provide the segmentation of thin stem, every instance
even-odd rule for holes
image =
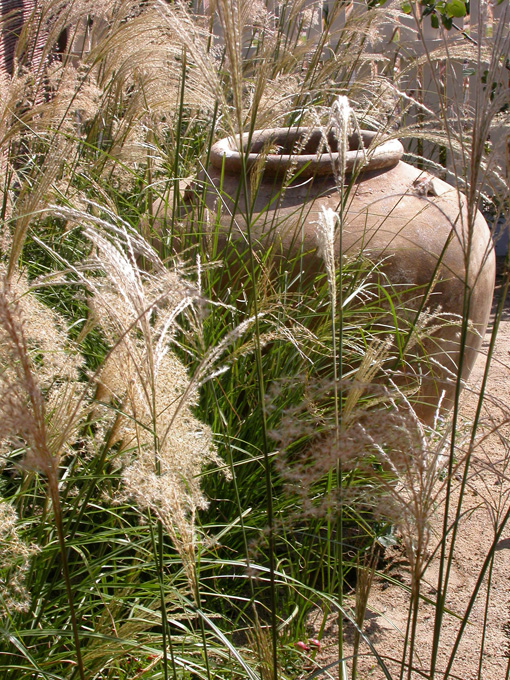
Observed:
[[[170,253],[172,253],[174,232],[176,222],[179,218],[180,206],[179,181],[180,167],[181,139],[182,134],[181,129],[183,119],[184,105],[184,100],[186,85],[186,75],[187,63],[186,48],[182,49],[182,70],[178,117],[177,118],[174,165],[173,168],[173,203],[172,208],[171,231]],[[168,254],[164,251],[164,257]]]
[[[269,448],[263,367],[262,362],[261,337],[257,292],[254,251],[251,226],[252,220],[252,206],[248,184],[248,169],[246,165],[246,155],[241,155],[243,165],[241,174],[247,212],[246,219],[249,254],[249,262],[251,281],[253,288],[253,300],[255,327],[256,366],[258,381],[258,387],[262,425],[262,434],[266,495],[267,528],[268,532],[271,614],[273,679],[278,680],[277,627],[276,600],[275,557],[274,515],[272,493],[271,466],[269,455]],[[246,147],[249,151],[251,139],[249,139]]]
[[[62,564],[62,570],[67,596],[74,640],[77,666],[81,680],[85,680],[85,675],[81,651],[77,621],[69,573],[67,557],[67,551],[62,519],[62,511],[58,487],[58,480],[54,464],[52,463],[48,468],[48,484],[54,511],[55,522],[58,535],[60,552]]]
[[[343,349],[343,320],[342,267],[342,240],[343,212],[344,206],[342,204],[339,219],[340,259],[339,265],[340,279],[338,289],[339,337],[336,343],[337,330],[335,318],[337,310],[333,310],[334,361],[335,399],[335,422],[337,445],[337,471],[336,469],[338,501],[336,548],[335,555],[338,574],[338,593],[339,605],[343,609],[343,586],[344,580],[343,557],[343,509],[342,488],[343,478],[339,447],[339,438],[341,423],[341,402],[342,394],[340,386],[343,375],[342,365]],[[339,680],[348,680],[345,672],[343,636],[343,628],[341,618],[339,614],[339,629],[338,650],[340,662],[339,671]]]
[[[205,631],[205,625],[203,617],[199,617],[200,621],[200,625],[202,641],[204,653],[204,657],[206,668],[206,673],[208,680],[212,680],[207,649],[207,641]],[[197,610],[202,610],[200,593],[198,585],[198,574],[197,565],[195,561],[195,583],[194,593],[196,604]]]
[[[495,554],[494,552],[491,556],[488,578],[487,583],[487,588],[485,605],[484,618],[482,632],[482,636],[479,655],[478,680],[483,680],[482,673],[484,657],[485,641],[488,623],[489,610],[492,581]]]
[[[420,599],[421,569],[421,557],[423,553],[422,542],[420,541],[416,551],[414,568],[413,569],[413,577],[411,597],[411,607],[412,613],[410,630],[409,645],[408,679],[412,680],[412,671],[414,654],[414,650],[417,632],[418,618]]]
[[[152,547],[156,564],[161,604],[162,630],[163,671],[165,680],[168,680],[168,665],[167,642],[170,649],[170,653],[174,680],[177,680],[172,641],[166,614],[166,607],[163,574],[163,529],[161,521],[157,519],[158,535],[158,540],[156,541],[153,524],[149,515],[149,524],[151,536]]]

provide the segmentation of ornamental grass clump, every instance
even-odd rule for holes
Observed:
[[[30,290],[25,277],[17,271],[8,279],[4,268],[0,301],[1,327],[1,372],[2,393],[0,408],[3,427],[2,434],[4,446],[10,449],[16,443],[24,453],[23,464],[26,468],[53,475],[63,457],[78,438],[77,425],[84,416],[79,373],[84,361],[68,341],[65,321],[39,301]]]
[[[153,267],[149,273],[139,269],[127,234],[127,253],[120,248],[118,243],[90,226],[84,232],[95,247],[95,257],[89,264],[107,277],[86,280],[93,294],[91,302],[92,312],[111,349],[96,377],[97,384],[96,401],[116,406],[110,412],[106,406],[96,411],[96,418],[111,420],[110,445],[118,443],[124,459],[123,481],[125,493],[143,510],[148,510],[161,521],[180,554],[190,582],[195,593],[195,516],[198,509],[206,507],[206,502],[200,487],[200,474],[205,465],[220,462],[214,447],[210,428],[194,416],[192,410],[197,401],[197,388],[180,361],[170,347],[178,327],[178,318],[186,309],[196,307],[192,313],[199,314],[201,301],[196,289],[182,280],[175,272],[167,271],[153,254]]]
[[[187,579],[187,592],[198,604],[196,512],[208,506],[199,482],[203,467],[219,463],[210,428],[192,413],[197,400],[197,387],[171,347],[183,313],[192,306],[191,321],[196,324],[202,302],[195,288],[173,271],[166,270],[153,252],[151,272],[138,269],[134,247],[128,236],[111,239],[111,233],[89,226],[82,230],[94,248],[84,267],[69,264],[69,270],[89,296],[89,333],[96,325],[108,346],[100,367],[88,372],[78,349],[69,339],[67,321],[39,301],[23,275],[16,271],[8,280],[4,269],[3,290],[0,299],[1,382],[0,419],[2,430],[2,456],[9,470],[41,473],[47,481],[51,509],[59,537],[62,574],[65,583],[80,676],[85,677],[79,632],[82,623],[75,606],[75,586],[71,580],[67,544],[70,519],[63,513],[74,496],[81,497],[79,475],[74,490],[63,482],[69,464],[79,470],[95,454],[104,466],[106,452],[113,450],[122,485],[112,489],[110,498],[101,500],[108,505],[135,503],[141,515],[146,515],[149,523],[156,521],[172,540]],[[2,567],[5,611],[31,614],[24,582],[29,574],[34,578],[29,559],[35,552],[15,533],[13,509],[5,512],[5,536],[2,542]],[[154,538],[154,549],[158,555],[162,534]],[[82,503],[76,507],[79,519],[88,508]],[[159,602],[160,609],[166,596],[163,589]],[[134,245],[143,246],[143,242],[134,238]],[[160,562],[160,575],[163,580],[164,566]],[[1,508],[11,508],[5,500]],[[84,463],[75,456],[85,456]],[[151,252],[141,247],[146,256]]]
[[[468,337],[468,321],[447,316],[416,289],[405,299],[369,258],[337,255],[353,186],[343,164],[348,135],[360,127],[406,139],[409,160],[434,143],[434,158],[416,161],[437,170],[447,156],[454,159],[442,172],[467,190],[468,219],[473,221],[482,191],[504,189],[503,167],[489,178],[488,166],[497,155],[487,139],[491,119],[505,125],[507,22],[495,27],[500,47],[492,55],[458,31],[452,51],[441,48],[409,64],[400,5],[284,2],[273,4],[233,0],[196,4],[163,1],[90,3],[43,0],[25,25],[12,75],[0,78],[1,252],[3,288],[0,297],[0,404],[2,452],[0,523],[0,665],[7,680],[94,680],[271,679],[324,677],[338,670],[343,680],[365,674],[365,651],[371,656],[369,672],[389,678],[439,677],[438,655],[458,522],[465,516],[462,500],[445,518],[438,544],[444,569],[437,580],[437,596],[422,589],[433,546],[432,519],[444,496],[451,505],[454,480],[476,457],[478,413],[464,454],[459,410],[460,374],[449,376],[458,385],[452,429],[438,416],[432,428],[418,420],[412,406],[433,359],[424,352],[441,326],[451,325]],[[232,242],[218,238],[222,199],[208,212],[199,191],[195,197],[206,239],[187,233],[181,205],[188,178],[203,177],[215,139],[271,127],[311,125],[322,129],[325,154],[329,131],[336,134],[340,157],[337,171],[338,209],[321,211],[317,240],[324,267],[305,272],[302,255],[280,259],[246,241],[232,268]],[[388,650],[371,638],[364,619],[371,606],[370,592],[381,576],[381,544],[398,541],[409,562],[409,615],[400,658],[389,671]],[[447,79],[473,66],[486,76],[474,108],[448,99]],[[442,63],[438,111],[408,91],[412,70]],[[423,657],[417,643],[425,599],[435,600],[434,649],[429,666],[414,670]],[[341,612],[335,657],[328,668],[316,642],[328,629],[334,612]],[[499,505],[492,507],[494,542],[501,536],[508,518],[504,490]],[[40,29],[48,37],[32,68],[22,57]],[[312,607],[321,610],[322,626],[307,646],[306,623]],[[241,180],[256,192],[264,160]],[[494,561],[494,550],[473,589],[474,602]],[[53,46],[67,27],[67,47],[59,52]],[[350,659],[349,627],[355,629],[354,664]],[[246,206],[246,224],[264,219]],[[496,215],[508,205],[492,196]],[[142,224],[159,252],[139,233]],[[458,630],[468,630],[469,607]],[[445,673],[454,667],[455,643]],[[506,463],[499,479],[509,478]]]

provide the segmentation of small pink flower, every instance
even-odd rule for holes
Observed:
[[[317,649],[318,650],[320,650],[321,646],[321,644],[319,640],[314,638],[312,638],[308,640],[309,645]]]
[[[309,651],[309,646],[304,643],[305,642],[299,641],[295,643],[296,648],[297,648],[302,651]]]

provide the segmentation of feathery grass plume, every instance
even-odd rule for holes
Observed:
[[[11,276],[15,272],[18,260],[21,254],[29,227],[34,220],[42,216],[48,204],[50,192],[54,182],[60,174],[71,149],[71,145],[62,140],[55,140],[55,147],[46,156],[44,160],[38,159],[41,163],[40,167],[36,167],[37,161],[33,165],[32,169],[34,177],[26,177],[18,196],[13,213],[12,241],[9,253],[9,265],[7,275]]]
[[[354,378],[350,386],[342,408],[342,429],[348,427],[356,413],[357,407],[364,392],[372,383],[378,373],[380,373],[391,350],[394,338],[390,336],[385,339],[375,338],[370,342],[355,373]]]
[[[362,88],[360,75],[358,82],[353,76],[345,78],[342,74],[353,69],[353,43],[360,58],[370,35],[377,36],[376,19],[384,14],[380,7],[371,11],[354,11],[349,14],[345,28],[335,20],[342,11],[340,4],[331,8],[327,23],[312,29],[307,24],[305,3],[301,0],[285,3],[276,13],[260,3],[251,3],[244,0],[222,0],[209,6],[211,32],[207,39],[204,53],[202,37],[197,41],[198,33],[208,20],[196,13],[190,13],[183,3],[168,4],[160,0],[161,9],[166,21],[180,38],[200,72],[204,83],[209,85],[211,94],[219,106],[221,117],[220,125],[229,135],[237,135],[241,130],[260,128],[302,119],[311,104],[324,100],[324,93],[334,96],[338,90],[335,82],[351,82],[353,89]],[[302,40],[303,32],[311,31],[310,40]],[[219,27],[213,20],[214,10],[218,13]]]
[[[26,275],[19,271],[5,284],[6,268],[4,264],[0,262],[0,273],[4,287],[4,294],[8,302],[13,304],[13,309],[17,311],[26,341],[28,350],[37,366],[38,381],[42,389],[46,394],[54,385],[66,381],[78,381],[78,372],[81,365],[81,359],[70,347],[66,332],[66,325],[63,318],[40,301],[27,281]],[[2,360],[3,368],[9,368],[8,360]],[[6,341],[4,348],[8,346]]]
[[[29,225],[40,215],[52,194],[60,201],[81,200],[78,185],[83,190],[83,179],[95,187],[105,186],[110,194],[114,185],[123,190],[131,186],[150,155],[152,173],[162,161],[160,141],[167,135],[175,111],[179,111],[181,84],[184,75],[184,103],[191,112],[213,106],[214,102],[210,95],[210,82],[195,76],[198,71],[189,55],[184,73],[182,61],[184,43],[161,18],[161,10],[156,3],[114,2],[94,9],[94,15],[101,28],[94,45],[81,53],[79,61],[73,57],[74,44],[81,39],[80,32],[88,30],[85,19],[91,10],[92,2],[69,3],[49,1],[40,4],[37,11],[25,19],[20,44],[41,30],[47,37],[40,65],[44,86],[44,97],[39,97],[38,82],[31,80],[32,74],[17,69],[11,79],[2,74],[0,86],[3,94],[0,110],[0,141],[4,186],[3,217],[9,217],[13,237],[5,226],[2,238],[11,252],[11,273],[21,252]],[[59,61],[50,58],[52,46],[65,28],[68,44]],[[157,141],[147,152],[151,138]],[[145,51],[139,48],[142,39]]]
[[[343,185],[345,174],[347,155],[349,148],[349,136],[352,130],[352,122],[353,112],[348,99],[346,96],[340,95],[333,103],[330,109],[330,118],[328,126],[332,131],[337,142],[338,158],[338,165],[334,170],[341,180]]]
[[[23,179],[33,168],[30,163],[29,142],[30,137],[29,132],[37,117],[37,112],[41,107],[33,106],[30,95],[32,83],[27,73],[10,77],[0,70],[0,186],[1,208],[1,253],[8,253],[12,245],[12,221],[19,218],[22,223],[27,211],[32,211],[40,206],[33,198],[26,210],[15,210],[17,199],[23,184]],[[25,224],[19,224],[19,230],[23,235],[26,231]],[[45,175],[38,174],[39,168],[32,175],[41,179]],[[54,164],[47,168],[52,176]],[[37,195],[35,181],[31,188]],[[42,194],[38,194],[39,201],[44,194],[44,189]],[[23,199],[29,199],[26,194]]]
[[[208,55],[206,49],[206,33],[179,2],[170,7],[165,3],[152,2],[147,4],[126,21],[119,19],[112,24],[89,57],[101,61],[101,84],[110,83],[117,88],[129,88],[136,82],[136,87],[125,100],[127,103],[131,99],[149,112],[162,114],[176,111],[179,107],[179,95],[182,85],[183,65],[185,77],[184,104],[196,108],[212,108],[216,99],[213,85],[218,77],[213,68],[215,64],[213,55]],[[200,66],[208,68],[209,81],[203,77]],[[183,48],[186,52],[186,60],[183,62]]]
[[[300,509],[294,518],[286,517],[289,522],[334,518],[348,506],[351,514],[381,519],[394,525],[402,539],[410,565],[412,580],[411,600],[414,619],[419,609],[421,581],[430,538],[430,521],[435,510],[440,489],[437,484],[437,464],[448,444],[447,437],[423,426],[407,401],[395,386],[385,387],[379,384],[362,384],[345,380],[341,388],[345,395],[351,389],[363,395],[338,434],[331,409],[326,406],[333,392],[333,385],[324,382],[312,389],[303,404],[287,413],[278,431],[273,434],[279,445],[278,467],[292,497],[296,499]],[[328,474],[341,464],[344,483],[341,494],[327,486]],[[350,544],[357,540],[355,533],[350,533]]]
[[[12,290],[9,279],[4,274],[0,294],[0,345],[2,369],[0,376],[1,389],[0,404],[0,421],[7,446],[24,450],[24,465],[46,476],[53,515],[57,530],[61,562],[74,641],[74,649],[81,679],[85,680],[74,600],[69,574],[59,486],[59,465],[67,447],[74,443],[73,437],[84,414],[83,405],[83,390],[73,383],[74,372],[71,368],[71,380],[67,380],[51,370],[54,364],[49,361],[49,372],[54,381],[44,392],[37,376],[37,354],[31,354],[31,349],[24,326],[23,302],[28,296],[18,300]],[[54,335],[55,345],[50,349],[54,352],[62,347],[61,331],[57,328],[56,317],[52,316],[49,328],[44,330],[44,336]]]
[[[302,74],[298,75],[295,63],[305,64],[308,50],[317,50],[316,42],[301,45],[292,34],[303,4],[300,0],[289,4],[281,11],[272,11],[262,3],[255,3],[244,0],[220,0],[217,4],[226,59],[229,66],[229,87],[233,94],[233,114],[237,131],[274,125],[277,118],[286,118],[302,86]]]
[[[0,401],[0,417],[2,422],[3,448],[9,450],[11,445],[26,447],[24,463],[28,467],[46,474],[50,471],[55,472],[62,456],[75,440],[78,426],[86,412],[86,405],[83,401],[83,386],[79,381],[79,371],[82,365],[82,359],[70,348],[63,320],[34,297],[22,275],[12,277],[8,282],[2,270],[1,315],[1,372],[2,394]]]
[[[162,522],[180,555],[193,592],[196,593],[195,564],[195,512],[207,505],[200,487],[200,476],[204,465],[220,462],[213,445],[211,430],[192,414],[197,400],[197,390],[183,365],[169,347],[177,326],[177,317],[187,308],[199,302],[196,292],[175,274],[161,268],[153,275],[138,269],[130,241],[126,233],[127,254],[119,243],[109,239],[92,227],[87,227],[84,232],[97,249],[96,266],[108,278],[88,282],[94,293],[93,306],[96,319],[112,347],[97,378],[102,400],[112,400],[120,409],[110,444],[119,441],[125,454],[124,483],[126,495],[132,498],[141,509],[151,511]]]
[[[319,213],[317,227],[318,254],[324,261],[326,269],[328,283],[329,293],[333,310],[335,310],[337,297],[336,286],[336,262],[335,247],[336,229],[339,223],[339,216],[333,209],[321,206],[321,212]]]
[[[25,585],[25,579],[29,568],[31,556],[38,551],[34,545],[27,544],[20,536],[18,526],[18,519],[15,509],[6,501],[0,498],[0,617],[11,615],[15,612],[23,612],[28,609],[30,602],[30,596]]]
[[[366,451],[366,437],[356,438],[361,416],[364,412],[362,405],[358,406],[356,418],[351,417],[351,425],[339,431],[336,427],[331,404],[334,387],[333,381],[322,381],[307,387],[301,404],[287,410],[279,427],[272,432],[272,437],[277,443],[279,452],[278,465],[283,476],[292,491],[297,493],[303,504],[305,516],[327,516],[339,510],[336,493],[330,495],[314,495],[315,485],[325,479],[330,470],[334,470],[341,459],[343,471],[352,471],[357,465],[357,459],[362,457]],[[364,419],[371,419],[376,429],[381,426],[384,416],[379,414],[383,409],[371,412],[368,406],[372,400],[382,396],[382,387],[364,385],[365,407],[370,415],[365,415]],[[361,387],[357,384],[345,381],[342,387],[345,393],[351,387],[357,390]]]
[[[2,99],[2,105],[10,118],[12,130],[9,134],[9,138],[23,133],[24,139],[37,131],[44,136],[49,127],[67,129],[73,124],[73,100],[80,97],[80,88],[86,88],[85,80],[91,68],[82,64],[76,65],[70,57],[74,43],[82,30],[86,31],[85,20],[95,3],[84,1],[41,0],[24,9],[19,15],[20,30],[17,38],[13,64],[9,74],[2,70],[2,79],[7,85],[8,97]],[[107,12],[115,3],[108,1],[98,8],[96,2],[95,15]],[[3,19],[8,23],[14,15]],[[87,97],[81,97],[84,102]]]
[[[170,5],[162,0],[158,0],[157,5],[159,12],[159,22],[161,26],[161,19],[166,31],[169,31],[175,44],[179,46],[179,57],[182,57],[182,49],[186,49],[186,56],[189,66],[186,72],[186,82],[195,87],[196,82],[198,100],[202,100],[202,103],[219,103],[225,114],[229,107],[222,86],[218,67],[221,65],[220,53],[216,48],[211,48],[210,41],[211,35],[204,27],[204,22],[198,13],[190,12],[188,6],[182,2],[177,2]],[[193,96],[193,87],[187,88],[186,97]]]
[[[238,131],[243,130],[246,123],[246,111],[249,107],[245,105],[244,74],[244,42],[250,36],[246,34],[246,28],[252,13],[253,3],[246,0],[218,0],[217,6],[222,26],[223,38],[225,42],[225,51],[226,63],[230,79],[230,86],[232,94],[234,114],[236,118],[235,123]]]
[[[287,410],[278,429],[273,434],[278,446],[277,467],[285,483],[290,505],[297,509],[286,513],[283,522],[286,531],[294,531],[304,524],[316,523],[335,527],[340,514],[344,512],[343,529],[349,537],[349,547],[364,546],[377,535],[370,535],[374,518],[393,524],[402,538],[411,567],[412,577],[411,597],[413,621],[419,613],[421,578],[427,556],[430,534],[430,521],[437,505],[438,491],[435,487],[437,463],[447,445],[446,438],[423,426],[398,388],[389,382],[389,388],[377,383],[359,383],[354,375],[352,380],[343,380],[337,390],[348,404],[351,390],[357,403],[344,419],[343,409],[340,431],[333,410],[334,385],[329,380],[311,386],[299,406]],[[330,477],[342,471],[341,489],[330,483]],[[329,540],[342,541],[344,535],[337,527]],[[365,607],[369,592],[363,592],[359,607]],[[380,356],[382,364],[388,351],[385,347]],[[379,366],[379,371],[388,381],[387,371]],[[352,567],[343,555],[345,571]],[[371,372],[370,366],[364,366],[365,371]]]

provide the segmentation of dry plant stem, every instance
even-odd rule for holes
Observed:
[[[146,207],[148,218],[148,222],[149,228],[148,233],[150,235],[154,227],[154,200],[152,184],[153,184],[153,165],[150,146],[148,146],[146,153],[147,172],[147,188]],[[154,136],[150,132],[148,135],[148,144],[154,144]]]
[[[352,680],[356,680],[357,676],[358,658],[362,632],[370,593],[378,559],[378,548],[373,546],[372,547],[369,557],[365,559],[365,563],[361,568],[358,563],[356,578],[356,586],[355,621],[356,625],[354,633],[351,674]]]
[[[411,592],[410,613],[412,612],[411,619],[411,627],[409,641],[409,655],[408,676],[409,680],[412,680],[412,669],[414,654],[414,649],[416,640],[421,589],[423,560],[426,544],[423,540],[423,533],[420,531],[416,549],[415,562],[413,567]]]
[[[441,548],[439,571],[437,583],[437,592],[432,650],[431,657],[431,680],[434,678],[443,618],[450,572],[453,560],[454,550],[460,518],[463,494],[467,480],[467,475],[469,467],[470,452],[465,462],[464,472],[459,499],[457,506],[456,517],[453,524],[449,553],[447,557],[447,543],[450,503],[453,479],[455,451],[455,434],[459,417],[459,403],[461,387],[461,378],[463,359],[463,354],[461,350],[460,354],[456,388],[454,402],[452,422],[452,435],[448,460],[447,483],[446,487]],[[465,348],[467,336],[467,316],[466,309],[469,309],[469,301],[466,289],[464,295],[464,307],[460,346]],[[410,659],[409,665],[411,669],[414,650],[411,648],[409,655]]]
[[[335,406],[335,430],[336,446],[338,447],[339,436],[341,423],[340,418],[340,406],[341,394],[339,386],[342,376],[342,294],[342,285],[340,281],[338,300],[339,318],[339,337],[337,342],[337,326],[336,322],[337,306],[337,296],[331,298],[332,335],[333,349],[334,396]],[[341,463],[338,456],[336,467],[336,479],[337,493],[339,497],[338,510],[336,525],[336,538],[334,546],[334,551],[336,567],[335,571],[338,578],[338,593],[339,605],[343,608],[343,524],[342,501],[342,474]],[[340,680],[347,680],[345,673],[345,664],[343,658],[343,630],[339,614],[338,639],[339,669]],[[330,552],[332,529],[332,522],[328,519],[328,563],[332,563]],[[333,481],[331,472],[328,484],[328,493],[330,493]],[[340,219],[340,253],[341,251],[341,236],[342,228]],[[331,274],[336,277],[336,270]],[[330,574],[328,569],[328,581],[330,578]]]
[[[468,329],[467,325],[470,297],[467,287],[465,286],[463,300],[463,319],[461,331],[459,360],[454,401],[452,424],[452,437],[448,464],[446,496],[445,501],[443,527],[443,535],[437,584],[437,592],[433,638],[430,667],[431,671],[430,680],[434,678],[435,674],[446,596],[453,557],[455,543],[461,510],[462,500],[469,468],[470,451],[466,460],[460,495],[453,527],[450,548],[447,558],[446,554],[447,550],[446,537],[448,533],[450,498],[453,474],[453,464],[455,452],[455,435],[459,414],[459,403],[462,378],[463,356],[462,348],[466,346]],[[471,189],[468,198],[468,221],[471,226],[474,219],[473,210],[475,197],[471,193],[474,189],[477,172],[471,174]],[[414,610],[409,653],[408,678],[411,678],[414,653],[414,634],[417,612]],[[469,266],[469,254],[471,250],[472,227],[468,231],[468,242],[466,248],[466,281],[468,276]],[[422,30],[418,30],[419,36],[424,48],[428,65],[432,64],[431,56]],[[421,18],[415,4],[411,3],[412,12],[417,25],[421,27]],[[441,97],[439,99],[443,120],[447,120],[444,104]],[[440,92],[439,84],[432,69],[436,90]],[[448,141],[452,152],[451,134],[447,126]],[[472,141],[475,148],[475,129],[474,128]],[[404,665],[402,665],[400,677],[403,679]],[[473,437],[476,430],[475,424],[472,429]]]
[[[31,421],[32,428],[32,465],[47,476],[49,493],[51,498],[59,542],[60,553],[62,562],[62,570],[67,596],[73,632],[77,665],[81,680],[85,680],[84,668],[81,653],[78,629],[68,566],[65,537],[62,518],[62,512],[58,484],[58,453],[52,454],[48,448],[47,439],[45,404],[43,396],[35,379],[22,326],[10,309],[5,293],[8,285],[4,280],[4,292],[1,299],[2,315],[2,322],[5,330],[14,349],[14,355],[20,366],[18,380],[22,381],[27,397],[27,401],[30,407],[25,417]]]
[[[332,340],[333,364],[334,401],[335,423],[335,444],[338,450],[340,427],[340,405],[339,382],[339,372],[341,373],[341,361],[342,353],[338,351],[336,315],[337,311],[336,265],[334,254],[334,225],[338,222],[335,214],[332,227],[332,242],[324,244],[324,248],[333,246],[329,258],[325,258],[329,286]],[[333,592],[334,578],[336,574],[334,567],[335,560],[338,567],[339,591],[339,605],[343,605],[343,597],[342,548],[341,544],[342,514],[341,500],[340,499],[336,525],[336,540],[333,546],[334,550],[334,559],[332,559],[331,550],[333,539],[333,522],[329,518],[327,524],[327,545],[328,585],[329,593]],[[342,626],[339,619],[339,627],[338,648],[340,668],[340,680],[343,680],[343,641]],[[337,460],[336,473],[337,494],[341,492],[340,464]],[[327,494],[331,495],[334,482],[332,468],[328,476]],[[325,222],[327,218],[323,217]]]
[[[486,385],[489,362],[494,346],[497,326],[496,322],[492,337],[477,409],[471,432],[471,439],[464,462],[464,469],[453,527],[450,549],[443,582],[444,559],[446,551],[446,540],[443,538],[438,586],[438,595],[434,633],[434,642],[432,650],[431,667],[432,678],[434,677],[444,605],[452,562],[456,536],[461,514],[462,502],[467,482],[473,446],[481,411],[483,396]],[[474,212],[479,199],[477,187],[480,182],[480,166],[483,150],[481,140],[485,140],[488,128],[489,121],[485,120],[486,116],[486,111],[480,98],[481,94],[476,99],[475,107],[474,124],[471,136],[471,148],[470,181],[467,194],[468,224],[472,224],[474,220]],[[448,475],[446,502],[444,518],[444,537],[447,529],[449,502],[449,495],[451,484],[452,463],[454,451],[454,437],[452,437]],[[461,374],[463,357],[461,352],[453,417],[453,433],[457,424]],[[469,293],[467,288],[464,293],[464,320],[460,347],[465,346],[467,336],[466,313],[469,308]],[[469,266],[469,254],[471,250],[472,229],[469,229],[466,253],[466,270]],[[452,653],[447,671],[446,678],[452,665],[454,654]],[[478,60],[481,64],[480,46],[478,45]],[[454,649],[456,650],[460,637],[460,633]]]
[[[158,560],[158,577],[160,590],[161,604],[162,630],[162,639],[164,675],[165,680],[168,680],[168,670],[167,639],[167,633],[169,639],[174,680],[176,680],[176,673],[171,636],[168,627],[168,623],[166,613],[166,603],[164,595],[163,578],[163,527],[162,522],[159,518],[157,521],[158,537],[157,545],[154,546],[155,554],[158,553],[157,562]]]
[[[176,680],[176,671],[172,643],[168,623],[166,607],[166,600],[164,594],[163,548],[163,524],[161,518],[158,517],[157,522],[158,538],[157,545],[153,539],[154,556],[157,561],[158,580],[160,589],[161,605],[163,660],[164,679],[168,680],[168,669],[167,636],[169,640],[171,653],[172,667],[174,676],[174,680]],[[152,346],[148,342],[148,352],[149,372],[152,390],[151,396],[152,402],[151,406],[153,419],[152,425],[153,431],[154,457],[154,461],[156,473],[159,477],[161,471],[159,438],[157,432],[157,424],[156,419],[157,409],[155,383],[155,376],[154,355],[152,350]],[[152,522],[150,522],[151,528],[151,537],[154,539]]]
[[[262,360],[260,322],[258,308],[254,252],[251,229],[252,209],[247,205],[248,214],[246,215],[247,235],[250,263],[250,275],[252,280],[255,327],[255,352],[257,369],[259,398],[262,420],[263,448],[265,476],[268,538],[270,582],[271,618],[273,676],[274,680],[278,680],[277,628],[275,562],[275,543],[272,489],[266,409],[265,404],[265,393]],[[244,195],[248,197],[248,170],[246,164],[246,156],[241,154],[243,168],[241,173]],[[250,148],[249,141],[246,149]]]
[[[209,661],[207,646],[207,641],[205,631],[205,623],[203,617],[199,617],[200,619],[200,626],[203,648],[203,654],[206,667],[206,673],[208,680],[212,680]],[[198,583],[198,578],[197,567],[196,562],[194,566],[195,572],[194,597],[196,604],[197,610],[201,612],[202,608],[199,586]],[[174,672],[175,674],[175,667]]]
[[[178,216],[180,208],[179,177],[179,164],[181,149],[181,127],[178,123],[176,128],[175,156],[173,172],[174,176],[173,181],[173,199],[171,223],[172,234],[174,233],[176,216]],[[187,56],[185,47],[182,51],[182,70],[180,94],[179,109],[177,116],[177,121],[183,120],[184,101],[186,82]],[[164,257],[167,254],[163,252]]]
[[[335,435],[337,442],[337,449],[341,426],[341,406],[342,392],[340,387],[343,376],[343,304],[342,255],[340,255],[338,270],[340,279],[338,287],[336,283],[336,266],[331,274],[334,278],[334,282],[331,288],[335,293],[332,302],[333,365],[334,369],[335,399]],[[338,143],[341,150],[338,183],[340,194],[337,214],[338,226],[339,252],[343,252],[343,223],[349,191],[349,187],[346,188],[345,161],[345,150],[348,144],[348,128],[351,112],[347,100],[344,104],[344,98],[340,98],[338,104],[335,109]],[[343,608],[343,586],[344,580],[343,555],[342,466],[340,454],[337,456],[336,473],[337,492],[339,496],[339,508],[336,531],[337,536],[335,553],[338,572],[338,590],[339,606]],[[338,651],[340,660],[339,675],[340,680],[347,680],[346,668],[344,659],[343,627],[339,625]],[[336,318],[338,308],[338,340],[337,335]]]
[[[73,540],[80,526],[80,524],[96,487],[97,483],[91,483],[83,496],[79,495],[75,500],[74,511],[70,513],[64,530],[64,535],[68,537],[68,540]],[[102,448],[100,454],[95,461],[95,469],[99,471],[103,469],[107,454],[113,444],[115,428],[122,417],[119,415],[108,433],[106,437],[106,442]],[[54,559],[48,561],[46,569],[46,577],[40,579],[41,587],[43,583],[48,581],[50,572],[54,569]],[[31,608],[35,607],[41,592],[37,591],[33,594]],[[41,518],[41,533],[43,521],[48,511],[47,504],[45,504],[43,516]],[[42,608],[35,620],[36,625],[43,613]],[[61,494],[65,500],[67,496],[66,490]],[[37,545],[41,543],[41,534],[37,541]],[[53,580],[55,581],[59,576],[55,575]]]
[[[239,490],[238,480],[236,474],[231,440],[227,433],[221,438],[223,438],[227,453],[227,460],[230,470],[235,496],[237,509],[243,540],[244,549],[246,557],[246,563],[247,569],[250,574],[252,569],[248,542],[243,510]],[[254,580],[250,575],[249,584],[251,594],[252,602],[255,602],[255,597]],[[213,389],[213,397],[219,413],[220,409],[216,389]],[[256,619],[257,615],[255,605],[253,604],[254,613]]]
[[[342,396],[342,392],[339,386],[343,378],[343,368],[342,364],[343,354],[343,296],[342,263],[340,258],[339,268],[340,278],[338,289],[339,335],[338,340],[338,356],[334,358],[334,363],[336,375],[335,382],[336,436],[339,437],[341,422],[341,416],[339,412]],[[342,465],[340,455],[337,462],[337,481],[339,497],[339,510],[337,524],[337,556],[339,587],[338,594],[340,607],[343,607],[343,587],[344,581],[343,558],[343,521],[342,498]],[[343,637],[343,627],[339,625],[339,657],[341,661],[339,679],[347,680],[345,662],[343,658],[344,654]],[[345,199],[344,190],[341,194],[341,208],[339,212],[339,252],[342,253],[342,240]],[[341,180],[342,188],[345,182],[345,173],[342,167]],[[333,310],[333,319],[336,315],[336,310]],[[335,339],[335,328],[333,331]]]
[[[59,544],[62,563],[62,569],[67,595],[75,645],[76,661],[79,674],[81,680],[85,680],[85,675],[81,652],[78,628],[75,609],[68,568],[67,555],[67,551],[63,527],[62,514],[58,485],[58,477],[54,465],[50,464],[47,471],[48,485],[53,506],[55,521],[59,540]]]
[[[485,602],[484,620],[483,622],[482,637],[480,645],[478,675],[478,680],[483,680],[482,675],[486,634],[488,625],[489,609],[492,585],[492,581],[494,564],[495,553],[492,553],[490,562]]]
[[[438,580],[433,644],[431,659],[431,680],[434,676],[439,648],[439,641],[449,579],[453,561],[455,544],[461,515],[463,499],[468,477],[473,447],[470,445],[464,461],[464,469],[451,536],[450,546],[447,559],[446,557],[450,502],[453,479],[453,469],[455,454],[455,435],[459,418],[459,407],[462,384],[463,355],[462,348],[466,347],[468,330],[468,313],[470,305],[470,295],[466,285],[464,290],[463,321],[461,330],[459,363],[457,375],[452,422],[452,434],[448,464],[448,471],[443,526],[443,535]],[[475,435],[478,423],[477,419],[472,426],[472,440]],[[466,257],[466,279],[468,274],[469,264],[469,258]],[[481,407],[481,402],[479,402],[479,410]],[[446,570],[444,565],[446,559]]]
[[[163,556],[162,552],[163,544],[163,527],[160,519],[157,520],[158,536],[157,541],[154,532],[154,524],[152,520],[150,510],[148,510],[152,547],[157,565],[158,581],[161,604],[161,615],[163,658],[163,670],[165,680],[169,679],[168,678],[167,637],[169,645],[174,680],[177,680],[176,670],[173,647],[166,614],[166,604],[163,579]]]

